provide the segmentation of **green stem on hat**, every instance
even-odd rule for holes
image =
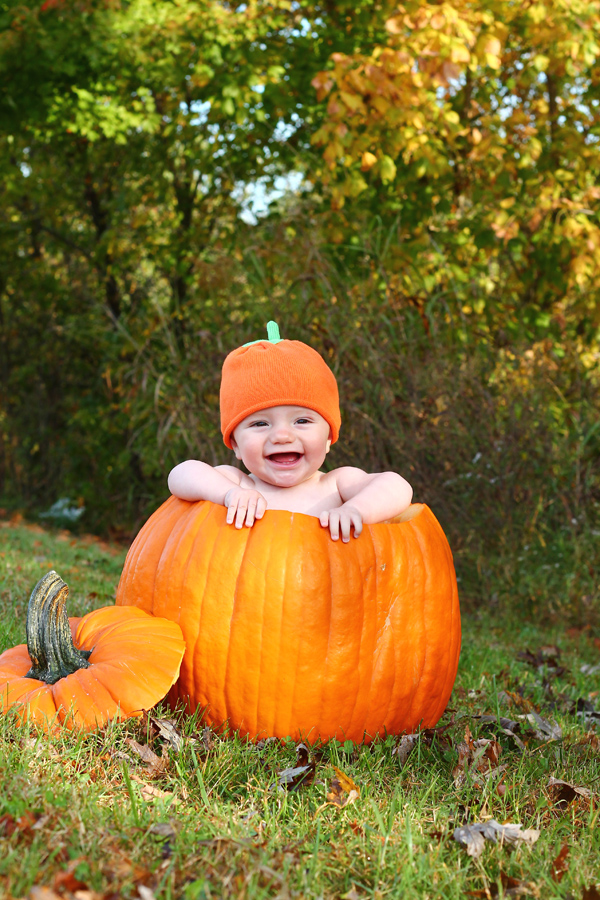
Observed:
[[[274,344],[282,341],[280,334],[279,327],[275,321],[272,320],[267,323],[267,341]],[[251,346],[258,343],[263,343],[266,339],[260,339],[260,340],[249,342],[243,345],[245,347]]]
[[[281,338],[278,324],[274,321],[270,320],[267,324],[267,329],[268,341],[275,343],[279,342],[282,340]]]

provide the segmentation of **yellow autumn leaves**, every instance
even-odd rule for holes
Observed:
[[[600,113],[596,97],[600,80],[596,64],[600,51],[600,0],[549,0],[528,5],[505,0],[451,0],[433,5],[417,0],[405,0],[382,22],[387,39],[367,52],[353,54],[333,53],[328,68],[312,81],[323,108],[323,120],[312,137],[313,145],[322,149],[326,167],[321,177],[328,184],[334,208],[341,209],[345,203],[371,189],[388,193],[378,196],[378,213],[384,196],[397,208],[412,209],[413,222],[404,238],[424,242],[423,235],[446,231],[461,248],[461,259],[490,258],[514,242],[518,278],[526,278],[530,258],[555,257],[561,274],[551,279],[552,291],[584,291],[600,279],[600,210],[594,173],[600,169],[600,151],[594,135],[600,132]],[[575,302],[586,305],[588,301],[579,295]]]

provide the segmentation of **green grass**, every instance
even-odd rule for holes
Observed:
[[[272,742],[258,746],[208,733],[197,720],[177,719],[184,740],[180,753],[153,733],[150,725],[132,721],[83,737],[65,732],[52,738],[16,724],[9,713],[0,718],[0,882],[9,898],[27,898],[34,885],[44,885],[66,899],[83,890],[86,900],[117,898],[160,898],[348,898],[446,898],[524,896],[582,899],[584,890],[600,882],[600,839],[598,795],[560,799],[548,783],[551,776],[597,792],[600,787],[598,728],[584,727],[573,706],[580,698],[600,707],[600,676],[581,673],[582,663],[597,664],[600,656],[591,631],[573,631],[516,619],[497,621],[488,613],[464,620],[463,648],[456,688],[436,738],[424,734],[404,763],[393,751],[399,740],[391,736],[366,747],[332,741],[316,749],[314,780],[294,791],[278,790],[278,772],[297,763],[292,742]],[[125,552],[120,548],[17,525],[0,529],[0,650],[23,640],[27,600],[34,583],[53,567],[71,586],[70,614],[112,603]],[[533,847],[486,844],[481,859],[474,861],[452,837],[456,826],[493,818],[541,831]],[[467,725],[475,738],[496,736],[501,748],[498,770],[475,785],[471,777],[457,785],[453,776]],[[356,784],[361,796],[343,809],[326,802],[337,766]],[[536,739],[529,722],[517,718],[532,709],[562,728],[562,740]],[[518,658],[516,652],[556,643],[564,673],[553,671],[554,651],[548,651],[539,669]],[[131,740],[165,753],[168,761],[156,778],[147,770]],[[482,724],[481,715],[504,716],[520,722],[524,751],[494,723]],[[553,879],[553,866],[566,844],[562,880]]]

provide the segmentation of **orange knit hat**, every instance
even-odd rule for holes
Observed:
[[[267,327],[268,338],[243,345],[230,353],[223,363],[220,393],[221,427],[224,443],[231,449],[231,436],[234,430],[243,419],[259,410],[282,405],[296,405],[315,410],[330,424],[333,444],[338,438],[341,421],[337,383],[333,373],[318,352],[302,342],[281,339],[276,322],[268,322]]]

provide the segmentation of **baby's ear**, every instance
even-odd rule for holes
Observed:
[[[329,452],[331,447],[332,441],[331,439],[328,439],[326,443],[326,453],[328,453]]]
[[[240,460],[242,459],[238,446],[235,441],[233,437],[231,437],[231,445],[237,459]]]

